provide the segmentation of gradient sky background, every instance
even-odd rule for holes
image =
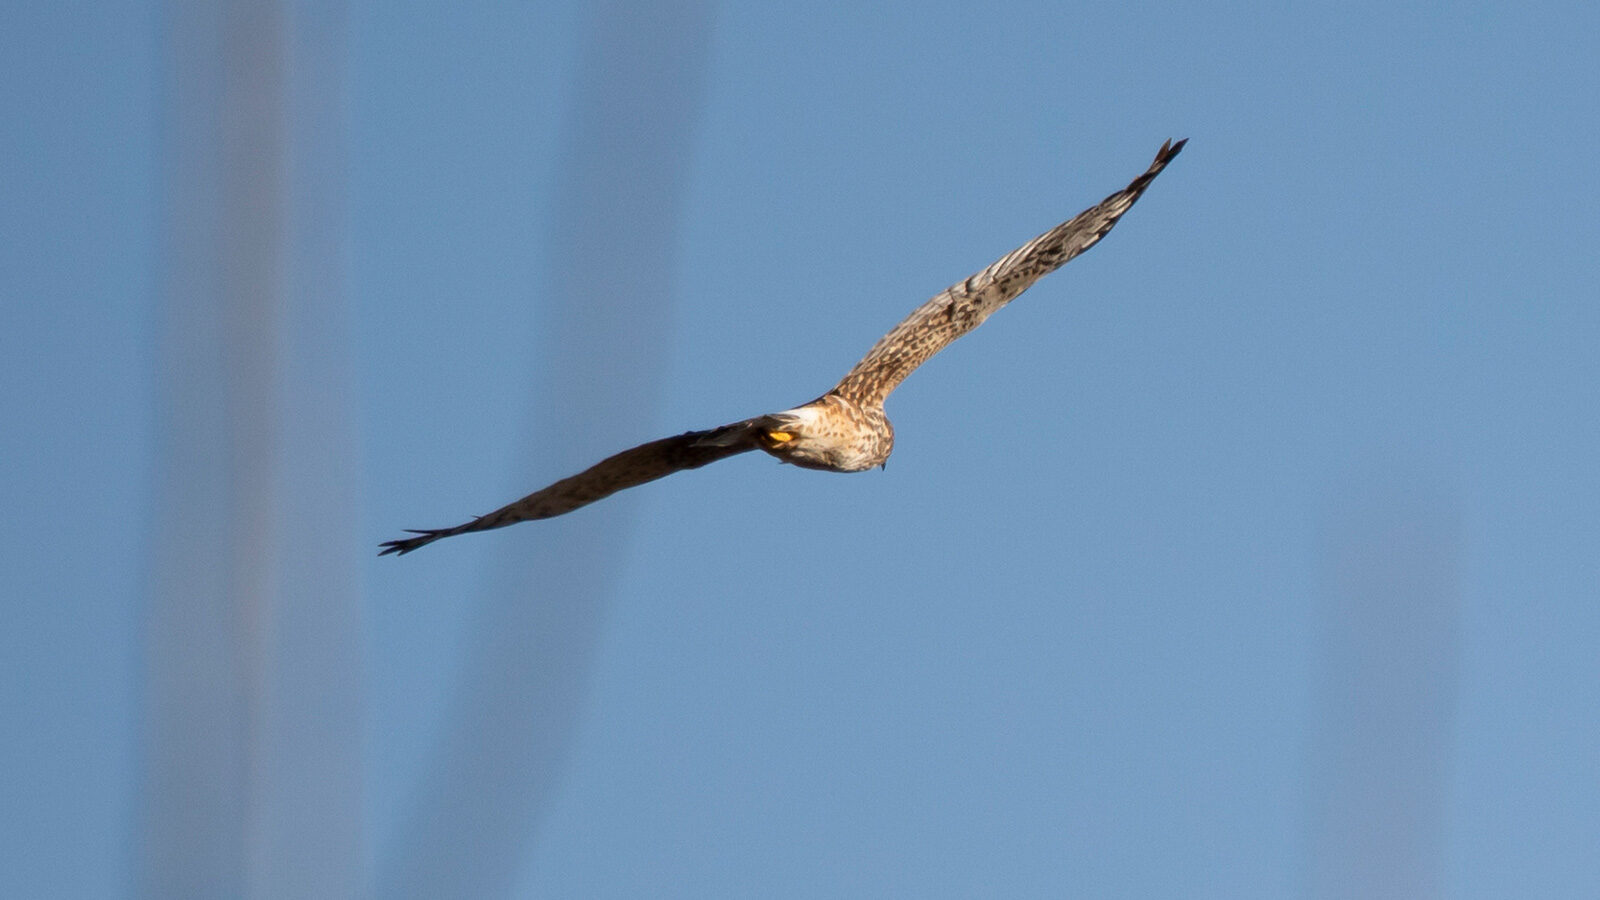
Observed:
[[[1593,157],[1600,140],[1595,4],[722,4],[691,35],[673,172],[584,174],[585,72],[612,66],[590,4],[351,4],[335,37],[338,124],[324,137],[343,173],[330,214],[341,260],[338,350],[308,370],[350,413],[329,452],[347,452],[336,566],[358,601],[343,690],[359,700],[360,783],[344,801],[364,849],[342,862],[368,891],[399,895],[419,864],[516,896],[1600,896],[1600,182]],[[160,3],[10,4],[0,16],[0,506],[0,895],[101,898],[133,892],[145,845],[148,614],[163,487],[162,427],[167,22]],[[1109,238],[928,364],[889,400],[899,442],[887,471],[846,477],[794,470],[755,454],[656,483],[564,519],[451,540],[400,560],[374,556],[378,541],[487,510],[631,443],[804,402],[829,386],[887,329],[930,295],[1127,183],[1169,136],[1192,142]],[[560,271],[584,183],[664,185],[668,254],[617,265],[668,297],[644,351],[601,358],[551,335],[588,319],[583,279]],[[562,706],[506,776],[447,738],[465,718]],[[528,796],[494,840],[431,834],[430,796]],[[571,357],[643,384],[636,403],[584,417],[560,403],[592,388]],[[535,641],[494,644],[497,616],[520,612]],[[581,581],[601,602],[541,621]],[[503,655],[526,682],[493,676]]]

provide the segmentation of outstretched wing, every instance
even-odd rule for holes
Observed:
[[[954,340],[979,326],[985,319],[1040,279],[1096,244],[1136,202],[1156,176],[1180,152],[1187,140],[1165,142],[1147,171],[1123,189],[1074,218],[1045,233],[976,274],[936,295],[884,336],[833,390],[858,404],[878,404],[916,368]]]
[[[610,457],[580,473],[557,482],[493,512],[448,529],[410,530],[414,537],[385,542],[379,555],[408,553],[438,539],[464,533],[493,529],[523,521],[556,517],[620,491],[682,470],[692,469],[757,448],[755,436],[762,417],[703,431],[694,431],[640,445]]]

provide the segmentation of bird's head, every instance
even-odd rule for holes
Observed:
[[[781,461],[807,468],[846,472],[861,471],[882,465],[888,457],[893,441],[893,430],[880,412],[875,418],[853,415],[829,397],[810,404],[764,417],[757,438],[762,449]]]

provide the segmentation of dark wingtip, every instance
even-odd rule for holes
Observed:
[[[441,532],[434,530],[422,530],[406,529],[407,532],[419,536],[411,538],[394,540],[381,543],[379,556],[392,554],[399,555],[404,555],[444,536]]]
[[[1125,193],[1132,195],[1135,200],[1147,189],[1157,175],[1161,173],[1169,162],[1181,151],[1187,142],[1187,138],[1174,141],[1170,139],[1163,144],[1149,168],[1125,188]],[[1109,230],[1109,224],[1105,230]],[[1113,218],[1111,225],[1115,222]]]

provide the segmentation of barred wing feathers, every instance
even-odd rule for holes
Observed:
[[[966,334],[1045,275],[1052,272],[1097,243],[1135,203],[1153,180],[1182,149],[1187,140],[1165,142],[1148,170],[1123,189],[1070,220],[1037,237],[980,272],[934,296],[881,338],[833,390],[861,405],[877,405],[915,369],[959,337]]]

